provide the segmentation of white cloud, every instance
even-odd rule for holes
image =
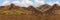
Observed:
[[[28,0],[24,0],[21,2],[23,7],[27,7],[34,4],[32,3],[34,2],[32,2]]]
[[[45,4],[44,0],[35,0],[35,7],[39,7],[41,5]]]
[[[18,1],[16,1],[11,2],[17,6],[21,6],[21,2],[17,0]]]
[[[8,0],[3,0],[6,1]]]
[[[48,6],[49,5],[53,6],[54,3],[50,2],[48,2]]]
[[[59,1],[56,1],[55,4],[58,4],[60,7],[60,5]]]
[[[52,5],[56,4],[60,5],[58,1],[54,1],[56,2],[48,2],[48,4],[52,6]]]
[[[10,3],[8,2],[10,1],[6,0],[2,3],[3,6],[8,5],[10,5],[12,3],[16,5],[16,6],[27,7],[34,4],[32,3],[34,2],[32,2],[28,0],[24,0],[21,2],[18,0],[16,0]]]
[[[5,6],[10,5],[9,1],[7,0],[5,0],[2,4],[2,6]]]

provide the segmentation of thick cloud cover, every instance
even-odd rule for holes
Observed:
[[[34,4],[32,3],[34,2],[32,2],[28,0],[24,0],[21,2],[18,0],[11,2],[17,6],[26,7],[27,7]]]
[[[57,1],[53,2],[48,2],[49,5],[53,6],[53,4],[58,4],[60,6],[59,2]]]
[[[35,0],[34,4],[35,2],[35,6],[33,7],[37,7],[41,5],[45,4],[44,0]]]
[[[17,6],[21,6],[21,2],[19,1],[13,1],[12,3],[16,5]]]
[[[16,6],[27,7],[31,5],[35,7],[39,7],[41,5],[45,4],[45,0],[34,0],[34,2],[33,2],[29,0],[22,0],[22,2],[18,1],[20,0],[16,0],[11,3],[14,3]],[[11,4],[10,1],[6,0],[2,3],[2,6],[9,5]],[[58,1],[54,1],[56,2],[48,2],[47,4],[51,5],[56,4],[60,5]]]
[[[1,7],[2,6],[10,5],[9,1],[7,0],[6,0],[2,3]]]
[[[28,0],[24,0],[21,2],[23,7],[27,7],[34,4],[32,3],[34,2],[32,2]]]

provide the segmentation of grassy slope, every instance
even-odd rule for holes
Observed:
[[[2,13],[11,14],[18,14],[22,13],[27,14],[30,12],[26,10],[25,10],[21,8],[19,9],[12,10],[4,9],[0,9],[0,13],[1,13],[4,14]]]

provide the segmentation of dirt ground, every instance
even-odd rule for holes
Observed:
[[[55,14],[57,15],[44,15],[46,16],[38,15],[0,15],[0,20],[60,20],[60,14]]]

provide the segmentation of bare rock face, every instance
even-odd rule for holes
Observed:
[[[13,10],[18,8],[20,7],[13,4],[11,4],[9,9],[13,9]]]
[[[35,15],[35,14],[39,14],[40,13],[37,9],[32,6],[30,6],[26,9],[31,12],[30,13],[30,14]]]
[[[47,4],[43,4],[45,5],[42,5],[36,9],[42,13],[40,14],[44,14],[49,15],[54,14],[54,10],[55,11],[52,6],[51,6]]]
[[[53,7],[56,11],[57,10],[60,8],[58,4],[54,4]]]
[[[32,6],[29,6],[27,9],[31,11],[36,9]]]
[[[0,10],[5,8],[5,6],[0,6]]]
[[[47,4],[45,4],[41,6],[36,9],[42,12],[44,12],[52,8],[53,7]]]
[[[31,12],[29,13],[31,14],[35,13],[35,8],[32,6],[30,6],[26,9]]]
[[[15,9],[17,7],[13,4],[11,4],[9,9]]]
[[[27,7],[20,7],[23,8],[25,10],[27,10]]]
[[[6,6],[0,6],[0,8],[4,8]]]
[[[7,6],[0,6],[0,9],[3,10],[8,10],[9,9],[9,5]]]

